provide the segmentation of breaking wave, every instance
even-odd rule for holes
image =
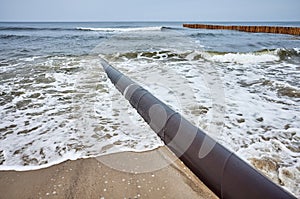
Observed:
[[[55,28],[57,27],[52,28],[44,27],[46,28],[26,27],[20,27],[7,26],[3,27],[0,27],[0,31],[41,31],[45,30],[50,31],[90,31],[111,32],[127,32],[146,31],[152,31],[173,30],[179,30],[179,28],[175,28],[162,26],[157,26],[133,27],[106,27],[102,28],[98,27],[86,27],[66,28]]]
[[[210,51],[190,51],[176,52],[167,50],[153,51],[142,51],[134,52],[130,51],[122,53],[114,54],[114,58],[121,58],[132,59],[137,58],[154,59],[158,59],[162,60],[163,59],[170,58],[182,60],[197,60],[201,59],[213,62],[227,63],[246,64],[254,64],[270,62],[277,62],[288,59],[293,56],[300,57],[300,49],[274,49],[272,50],[263,50],[254,52],[242,53],[234,53]]]
[[[121,27],[111,28],[101,28],[83,27],[79,27],[75,28],[78,30],[87,31],[92,31],[109,32],[129,32],[146,31],[161,31],[167,27],[159,26],[155,26],[153,27],[137,27],[125,28]]]

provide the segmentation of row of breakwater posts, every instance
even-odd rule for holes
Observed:
[[[219,25],[199,24],[183,24],[183,27],[189,28],[200,29],[213,29],[228,30],[232,30],[248,32],[257,33],[268,33],[281,34],[300,35],[300,27],[288,27],[268,26],[227,26]]]
[[[252,199],[256,198],[273,199],[296,199],[296,197],[286,191],[282,188],[275,184],[241,159],[237,155],[230,151],[220,144],[215,141],[203,131],[192,124],[179,114],[181,113],[176,112],[145,89],[105,61],[101,59],[101,64],[108,77],[115,86],[124,96],[140,115],[149,125],[152,129],[164,142],[169,149],[182,160],[199,179],[219,197],[223,199]],[[210,149],[206,155],[200,155],[201,149]]]

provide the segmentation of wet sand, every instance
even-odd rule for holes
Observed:
[[[161,147],[155,150],[141,153],[129,152],[125,152],[103,156],[96,158],[82,159],[74,161],[69,161],[44,169],[29,171],[0,171],[0,199],[15,198],[98,198],[96,199],[106,198],[187,198],[191,199],[196,198],[217,198],[181,161],[177,159],[173,153],[166,147]]]

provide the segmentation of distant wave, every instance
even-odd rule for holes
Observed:
[[[10,35],[4,34],[6,35],[0,35],[0,39],[16,39],[25,38],[29,38],[29,36],[21,35]]]
[[[189,35],[192,37],[211,37],[224,36],[224,34],[220,33],[196,33]]]
[[[165,30],[182,30],[185,28],[177,27],[171,27],[163,26],[162,29]]]
[[[74,30],[76,29],[68,28],[43,28],[27,27],[0,27],[0,31],[8,31],[6,30],[11,31],[40,31],[44,30],[57,31],[70,30]]]
[[[146,31],[152,31],[173,30],[179,29],[180,28],[166,27],[162,26],[144,27],[116,27],[112,28],[106,27],[101,28],[89,27],[66,28],[54,28],[56,27],[50,28],[46,28],[48,27],[43,28],[39,27],[40,28],[32,27],[19,27],[7,26],[5,27],[0,27],[0,31],[42,31],[46,30],[51,31],[91,31],[108,32],[127,32]]]
[[[167,27],[159,26],[155,26],[151,27],[135,27],[125,28],[121,27],[111,28],[101,28],[83,27],[79,27],[75,28],[78,30],[87,31],[92,31],[109,32],[129,32],[146,31],[162,31],[163,29],[167,29]]]

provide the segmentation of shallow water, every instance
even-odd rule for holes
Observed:
[[[299,124],[300,102],[300,38],[288,35],[258,34],[216,30],[198,30],[182,29],[180,23],[0,23],[0,170],[30,170],[49,166],[70,159],[95,156],[122,151],[143,151],[153,149],[164,144],[109,81],[99,61],[104,58],[125,74],[142,85],[173,108],[181,113],[193,123],[210,134],[214,138],[267,175],[275,182],[299,196],[300,172],[300,128]]]

